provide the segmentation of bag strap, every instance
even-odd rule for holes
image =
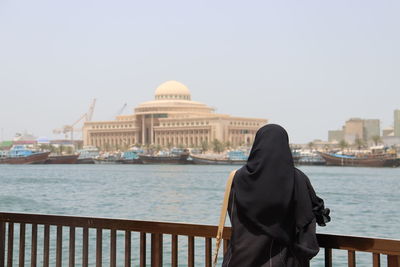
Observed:
[[[228,205],[230,193],[234,176],[235,176],[236,170],[235,170],[230,173],[230,174],[228,179],[226,185],[225,193],[223,202],[220,215],[220,219],[217,233],[216,238],[216,245],[214,253],[213,262],[213,266],[216,266],[218,255],[218,253],[220,246],[222,238],[224,226],[225,224]]]

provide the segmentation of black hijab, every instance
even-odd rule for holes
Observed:
[[[297,170],[294,166],[287,133],[281,126],[274,124],[268,124],[258,130],[246,165],[239,169],[234,179],[234,183],[236,202],[241,217],[246,219],[248,225],[249,224],[261,234],[266,234],[284,245],[290,246],[295,242],[296,234],[296,228],[301,227],[313,220],[315,217],[312,210],[312,205],[307,188],[303,179],[301,192],[299,192],[299,187],[295,177],[298,175],[306,176]]]

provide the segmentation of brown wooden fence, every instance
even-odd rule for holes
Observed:
[[[124,232],[123,259],[124,267],[131,267],[133,259],[131,253],[132,239],[132,233],[139,234],[139,257],[136,262],[141,266],[163,266],[163,251],[166,245],[163,241],[168,236],[169,253],[171,266],[178,266],[178,254],[179,240],[186,239],[187,249],[186,262],[181,264],[189,266],[195,266],[195,239],[203,239],[204,257],[203,261],[205,266],[211,266],[213,239],[217,230],[216,226],[186,224],[99,218],[30,214],[9,213],[0,213],[0,267],[12,267],[14,262],[18,262],[19,267],[27,266],[36,267],[40,261],[44,267],[50,266],[50,251],[55,249],[55,266],[60,267],[67,262],[69,267],[77,265],[85,267],[89,265],[89,229],[95,229],[95,267],[103,267],[103,237],[107,229],[109,245],[109,267],[117,267],[117,233]],[[384,239],[318,234],[319,243],[325,254],[325,266],[332,266],[332,250],[347,250],[348,266],[356,266],[356,252],[371,252],[372,266],[381,266],[381,255],[386,255],[387,267],[400,267],[400,241]],[[82,241],[80,253],[81,262],[76,263],[76,239]],[[51,232],[50,227],[55,228],[55,248],[51,248],[50,239]],[[224,232],[224,249],[226,249],[230,234],[230,230],[228,226]],[[68,242],[68,260],[63,260],[63,243]],[[26,253],[26,233],[28,229],[30,238],[29,243],[30,253]],[[63,229],[69,229],[69,236],[68,240],[63,240]],[[82,236],[77,237],[76,229],[80,230]],[[18,224],[19,233],[13,233]],[[40,227],[42,235],[38,236],[38,227]],[[15,243],[18,243],[18,250],[14,251]],[[39,240],[42,246],[38,248]],[[38,260],[38,254],[43,258]],[[148,243],[147,237],[151,237]],[[26,255],[29,259],[25,259]]]

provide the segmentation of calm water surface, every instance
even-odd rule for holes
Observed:
[[[153,165],[0,165],[0,211],[55,214],[105,217],[192,223],[201,224],[217,224],[225,183],[232,166]],[[309,177],[318,195],[324,199],[327,207],[331,208],[332,222],[325,228],[318,228],[318,232],[339,234],[400,239],[400,209],[400,168],[364,168],[311,166],[301,168]],[[344,266],[347,259],[343,253],[334,251],[335,266]],[[372,257],[360,254],[361,267],[370,263]],[[322,252],[313,262],[312,266],[322,266]],[[202,257],[196,261],[196,265],[201,265]],[[180,256],[183,267],[185,255]],[[62,258],[67,261],[67,251]],[[107,253],[107,243],[105,239],[104,244]],[[169,257],[165,256],[167,267]],[[200,242],[199,251],[204,242]],[[76,262],[80,262],[78,254]],[[67,242],[64,247],[68,247]]]

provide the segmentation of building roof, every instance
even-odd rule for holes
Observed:
[[[179,99],[190,100],[191,96],[191,94],[188,88],[183,84],[177,81],[172,80],[163,83],[159,86],[158,87],[155,92],[155,100],[172,99]]]

